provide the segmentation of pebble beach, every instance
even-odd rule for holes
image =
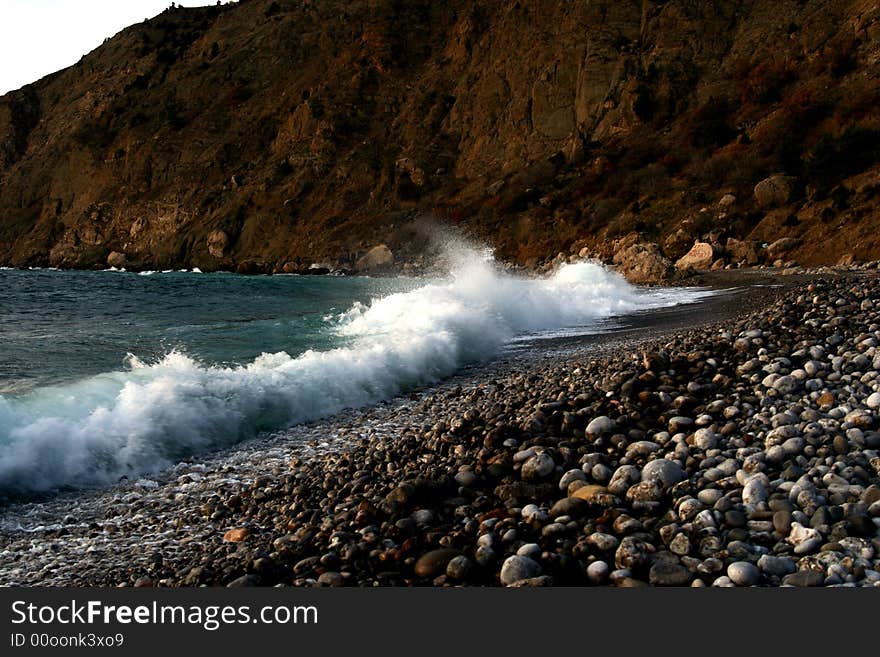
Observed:
[[[511,358],[464,373],[441,385],[362,411],[350,411],[273,436],[254,439],[220,455],[185,462],[155,476],[97,491],[62,494],[49,500],[8,503],[0,515],[0,584],[32,586],[691,586],[823,586],[880,588],[880,285],[875,271],[815,276],[739,294],[721,310],[639,331],[564,346],[541,358]]]

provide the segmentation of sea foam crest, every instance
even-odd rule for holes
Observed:
[[[237,368],[204,365],[181,353],[173,352],[151,365],[131,357],[129,370],[102,374],[67,385],[37,389],[18,396],[0,396],[0,491],[25,492],[100,485],[158,470],[192,454],[228,446],[262,431],[279,429],[345,409],[363,406],[450,375],[465,363],[488,359],[511,337],[527,332],[590,324],[598,318],[693,300],[694,293],[680,290],[647,292],[632,287],[619,276],[592,262],[564,265],[548,278],[530,279],[500,273],[486,253],[467,251],[453,259],[453,272],[449,278],[351,307],[332,328],[346,346],[326,351],[307,351],[294,357],[284,352],[265,354]]]

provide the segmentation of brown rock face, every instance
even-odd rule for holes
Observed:
[[[430,0],[250,0],[217,6],[167,10],[153,19],[127,28],[69,68],[0,97],[0,264],[104,267],[111,252],[125,253],[128,268],[200,267],[268,271],[339,261],[351,266],[372,245],[385,244],[403,264],[423,253],[425,240],[412,230],[419,221],[451,224],[494,246],[499,257],[525,263],[584,248],[608,254],[607,242],[634,231],[663,246],[665,257],[678,258],[694,240],[748,239],[769,243],[786,236],[801,240],[791,256],[803,264],[834,263],[842,252],[864,261],[880,257],[880,126],[876,118],[880,7],[868,0],[722,2],[605,0],[582,2]],[[796,190],[774,172],[797,176]],[[736,203],[717,204],[728,193]]]
[[[220,258],[224,257],[229,241],[228,235],[224,231],[218,230],[214,230],[209,233],[207,237],[207,246],[209,254],[216,258]]]
[[[715,251],[711,244],[704,242],[695,242],[691,250],[675,262],[675,267],[680,270],[685,270],[691,268],[699,270],[704,269],[709,269],[712,265],[715,259]]]

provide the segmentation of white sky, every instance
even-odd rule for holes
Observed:
[[[156,15],[171,5],[171,0],[0,0],[0,95],[35,81],[48,74],[74,64],[85,54],[99,46],[104,40],[128,26]],[[200,6],[216,4],[216,0],[181,0],[175,4],[186,6]]]

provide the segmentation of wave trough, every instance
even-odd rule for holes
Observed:
[[[488,256],[473,256],[458,261],[450,278],[353,306],[328,327],[345,346],[293,356],[285,352],[265,353],[246,365],[227,367],[206,365],[176,351],[149,365],[131,355],[128,370],[103,374],[65,385],[41,388],[16,396],[0,396],[0,492],[31,493],[63,488],[102,485],[156,471],[194,454],[228,446],[264,431],[277,430],[349,408],[364,406],[451,375],[464,364],[486,360],[514,337],[527,333],[593,324],[600,318],[696,300],[702,293],[684,290],[641,291],[595,263],[564,265],[555,274],[543,279],[518,278],[498,272]]]

